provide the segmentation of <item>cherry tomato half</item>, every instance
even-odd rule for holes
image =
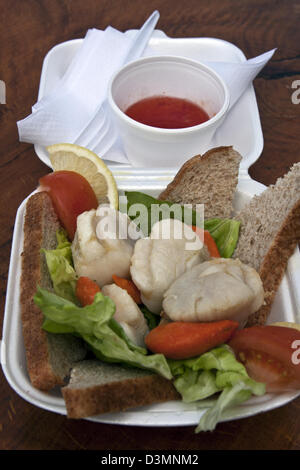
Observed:
[[[41,189],[48,192],[50,196],[57,215],[61,223],[66,230],[70,239],[73,240],[76,230],[77,222],[77,218],[81,213],[98,207],[98,202],[92,187],[86,179],[78,173],[71,171],[64,171],[57,171],[43,176],[39,181]]]
[[[229,343],[229,345],[235,353],[237,358],[244,364],[250,377],[257,381],[265,383],[267,391],[274,392],[288,390],[300,389],[300,331],[293,328],[267,325],[265,326],[255,326],[236,331]]]

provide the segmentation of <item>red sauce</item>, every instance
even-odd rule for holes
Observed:
[[[199,106],[190,101],[184,99],[166,96],[154,96],[138,101],[126,109],[125,114],[136,121],[153,127],[171,129],[179,129],[198,125],[210,119],[209,118],[208,114]]]

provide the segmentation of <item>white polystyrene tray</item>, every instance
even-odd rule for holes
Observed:
[[[27,373],[21,323],[19,295],[19,285],[21,270],[21,255],[23,243],[23,222],[25,210],[26,198],[19,207],[16,218],[13,239],[7,289],[3,329],[3,337],[1,343],[1,364],[5,375],[12,388],[27,401],[44,409],[66,415],[66,410],[60,390],[56,389],[48,393],[42,392],[34,388],[31,384]],[[189,405],[174,401],[171,402],[143,407],[126,412],[100,415],[89,419],[97,422],[144,426],[179,426],[196,425],[204,411],[199,411],[194,404]],[[278,292],[268,322],[283,321],[300,322],[300,294],[299,290],[300,280],[300,258],[298,248],[289,261],[287,270]],[[235,419],[249,416],[276,408],[285,404],[299,396],[300,391],[278,394],[267,394],[261,397],[255,397],[235,408],[234,416],[229,417]],[[155,196],[166,186],[173,176],[170,171],[161,171],[159,181],[156,175],[142,174],[137,178],[130,175],[116,178],[119,190],[139,190]],[[236,210],[240,209],[253,195],[261,192],[266,187],[250,179],[248,174],[240,177],[234,203]]]
[[[240,166],[242,172],[248,169],[259,157],[263,148],[263,138],[258,109],[253,85],[250,85],[243,95],[235,105],[218,131],[215,138],[211,142],[210,147],[231,145],[244,156]],[[214,38],[169,38],[161,31],[156,31],[148,43],[155,54],[182,56],[200,61],[213,61],[242,62],[246,60],[245,56],[241,50],[234,45],[226,41]],[[43,97],[53,90],[63,75],[82,42],[82,39],[75,39],[56,45],[49,51],[44,60],[41,75],[38,99]],[[121,164],[107,161],[114,174],[133,175],[138,175],[143,172],[160,174],[160,169],[136,168],[126,164]],[[35,145],[35,150],[39,158],[46,164],[51,167],[46,149],[39,145]]]

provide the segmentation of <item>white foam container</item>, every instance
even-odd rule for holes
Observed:
[[[21,256],[23,244],[23,223],[27,197],[19,207],[16,218],[13,239],[7,289],[2,341],[1,342],[1,363],[3,371],[11,387],[28,402],[45,409],[62,414],[66,414],[66,409],[59,388],[48,393],[39,391],[32,386],[27,373],[21,323],[21,317],[19,297],[19,285],[21,270]],[[174,401],[162,404],[143,407],[126,412],[102,415],[88,419],[98,422],[143,426],[179,426],[196,425],[203,411],[197,410],[196,405],[189,405]],[[298,248],[289,261],[286,273],[278,292],[268,322],[283,321],[300,322],[300,257]],[[240,418],[249,416],[281,406],[300,395],[300,391],[280,394],[267,394],[262,397],[255,397],[235,409],[234,418]],[[146,192],[151,195],[156,196],[172,178],[172,174],[161,172],[159,181],[156,175],[140,175],[139,179],[125,178],[116,178],[119,190],[137,190]],[[266,187],[246,177],[240,177],[235,199],[235,208],[240,209],[254,194],[258,194]]]
[[[241,171],[247,170],[259,157],[263,148],[263,138],[258,109],[253,85],[251,84],[231,110],[222,126],[218,131],[211,142],[211,147],[222,145],[231,145],[244,156],[240,166]],[[226,41],[214,38],[169,38],[161,31],[156,30],[148,43],[154,54],[163,55],[173,55],[206,62],[242,62],[246,60],[244,53],[236,46]],[[65,72],[76,52],[82,43],[82,39],[75,39],[54,46],[45,57],[43,64],[38,95],[39,100],[53,90]],[[135,168],[128,164],[121,164],[109,162],[109,151],[106,155],[110,168],[116,173],[124,175],[138,175],[144,172],[150,173],[150,168]],[[39,158],[51,168],[51,164],[46,149],[39,145],[35,145],[35,150]],[[127,34],[133,34],[132,30]],[[158,168],[156,174],[160,173]],[[155,173],[155,168],[151,171]]]
[[[19,284],[21,272],[21,255],[23,247],[23,224],[27,197],[19,207],[15,222],[8,279],[2,338],[0,348],[0,359],[3,371],[11,387],[23,398],[34,405],[50,411],[66,415],[66,409],[60,390],[55,389],[48,393],[40,391],[32,387],[27,372],[21,322],[19,295]],[[253,162],[258,159],[263,147],[263,141],[255,94],[251,85],[233,111],[231,121],[226,122],[227,129],[220,141],[213,145],[234,145],[244,157],[240,170],[239,181],[234,202],[235,209],[238,210],[255,195],[263,191],[265,186],[249,178],[248,169]],[[121,413],[105,414],[88,419],[96,422],[143,426],[181,426],[196,425],[204,411],[197,410],[196,404],[189,405],[174,401],[140,408]],[[173,39],[168,38],[158,31],[155,37],[151,39],[151,45],[160,53],[181,55],[200,60],[231,60],[240,61],[245,60],[243,53],[232,44],[217,39],[205,38]],[[268,322],[281,321],[300,322],[300,254],[297,248],[288,263],[286,272],[276,297]],[[176,172],[175,168],[163,169],[133,168],[128,165],[110,164],[119,189],[142,191],[154,196],[158,195],[172,179]],[[42,73],[39,97],[44,96],[57,82],[58,77],[62,75],[81,41],[76,40],[58,45],[49,52],[45,59]],[[300,395],[299,391],[276,394],[267,394],[261,397],[254,397],[245,403],[236,407],[229,419],[236,419],[250,416],[282,406]],[[50,166],[47,154],[43,148],[36,147],[36,151],[40,159]]]

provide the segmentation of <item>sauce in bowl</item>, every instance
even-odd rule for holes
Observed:
[[[133,104],[126,109],[125,114],[136,121],[149,126],[168,129],[178,129],[190,127],[198,125],[209,120],[209,116],[204,109],[190,101],[179,98],[167,96],[154,96],[152,97],[145,98]]]

